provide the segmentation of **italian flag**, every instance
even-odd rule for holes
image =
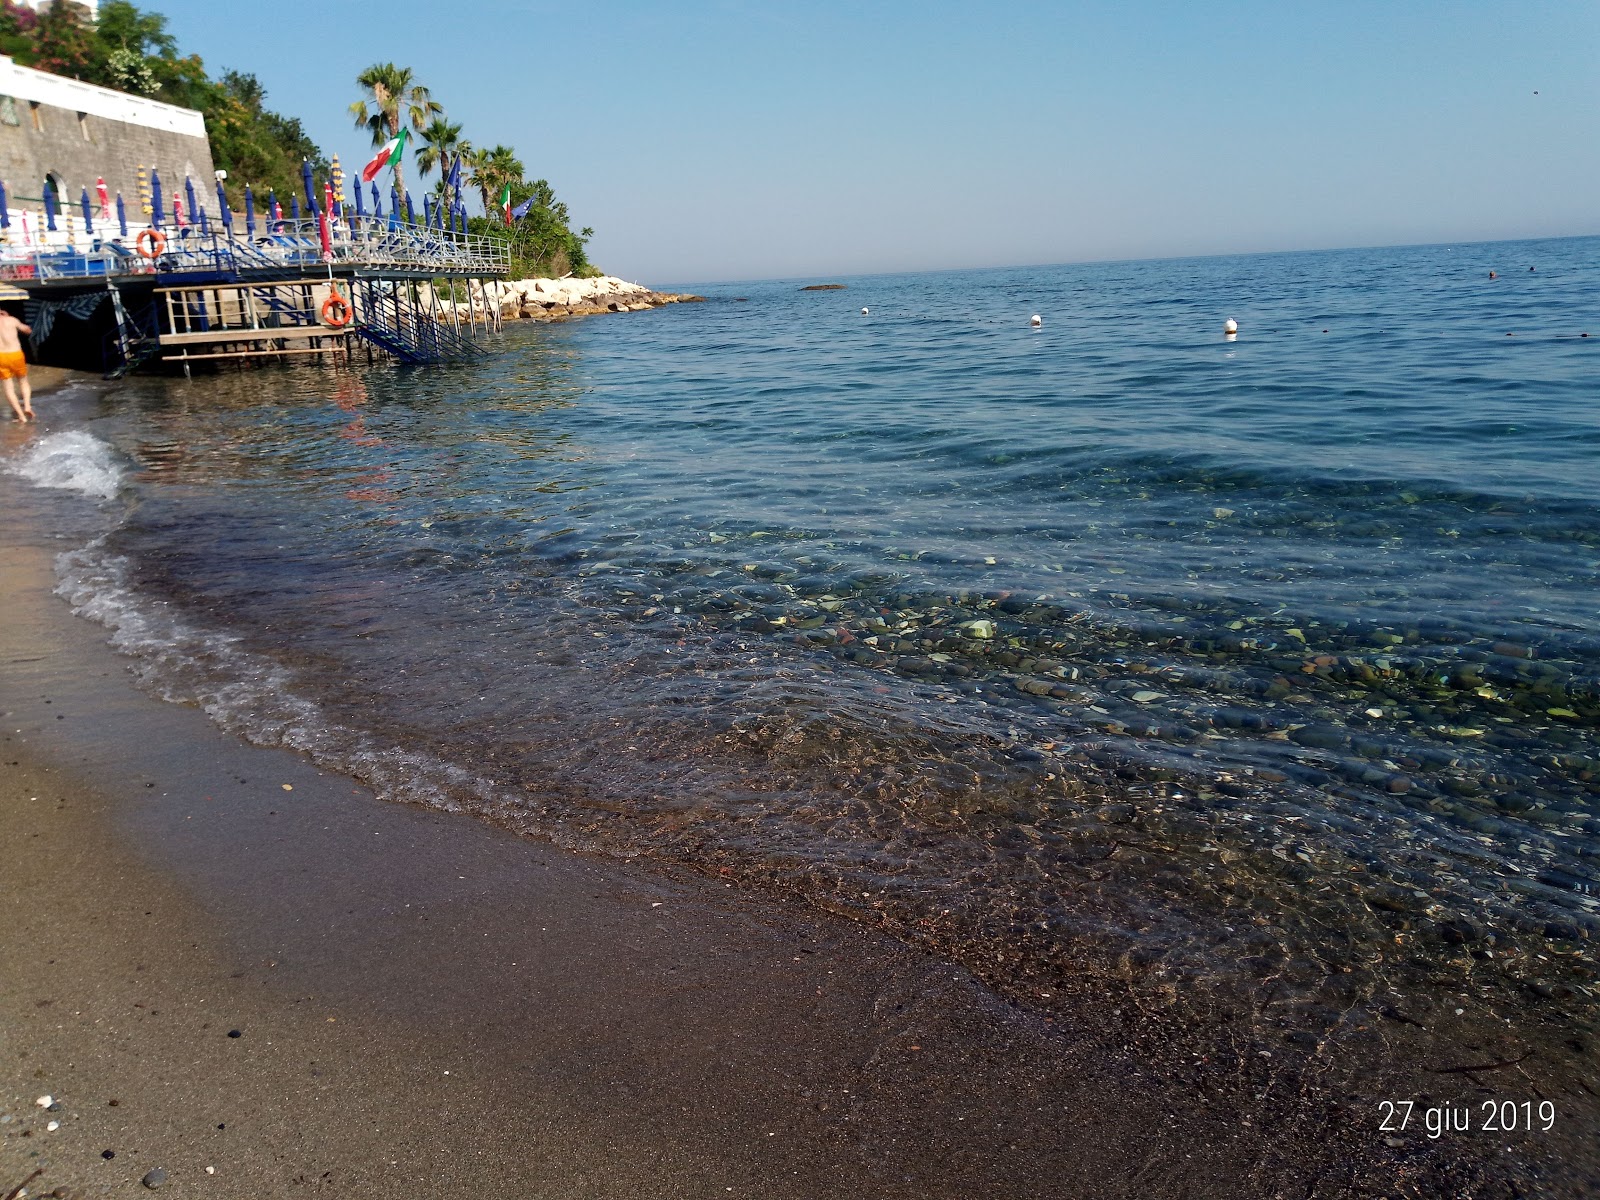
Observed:
[[[505,224],[509,226],[512,224],[511,210],[511,189],[508,181],[504,187],[500,202]]]
[[[364,167],[361,176],[363,182],[370,183],[386,165],[399,165],[402,159],[403,149],[408,130],[403,127],[397,136],[386,142],[371,161]]]

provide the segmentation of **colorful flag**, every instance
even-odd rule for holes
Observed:
[[[446,187],[452,189],[459,189],[461,182],[461,170],[462,164],[461,155],[456,155],[446,179]]]
[[[530,197],[511,211],[510,216],[512,220],[517,220],[522,218],[530,209],[534,201],[534,197]]]
[[[505,224],[510,225],[512,221],[510,195],[511,197],[511,189],[508,181],[504,187],[500,203],[504,218]]]
[[[397,136],[387,141],[372,160],[364,168],[361,175],[363,182],[371,182],[385,165],[399,165],[402,159],[404,143],[408,132],[407,128],[402,128]]]

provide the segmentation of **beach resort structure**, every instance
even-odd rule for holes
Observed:
[[[364,353],[414,364],[436,363],[480,354],[475,336],[499,326],[500,312],[481,303],[484,282],[507,277],[510,257],[502,244],[465,233],[464,211],[425,200],[422,214],[391,191],[387,212],[375,184],[367,205],[358,183],[347,198],[338,165],[320,182],[305,164],[305,197],[263,197],[260,214],[248,185],[242,213],[233,211],[213,164],[202,113],[25,68],[0,55],[0,300],[24,300],[38,360],[119,375],[146,363],[255,359]]]

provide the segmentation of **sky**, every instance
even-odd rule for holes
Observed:
[[[323,149],[358,167],[373,151],[348,112],[360,70],[382,60],[410,67],[476,146],[505,143],[569,205],[576,226],[593,226],[590,259],[609,272],[655,285],[1600,233],[1600,5],[1591,0],[1443,0],[1240,3],[877,3],[614,0],[599,5],[493,0],[241,6],[210,0],[141,0],[214,75],[231,68],[258,76],[274,109],[299,118]]]

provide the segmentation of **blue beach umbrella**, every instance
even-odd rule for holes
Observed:
[[[291,219],[297,223],[300,219],[301,212],[297,196],[291,195]]]
[[[360,219],[365,217],[362,189],[358,183],[353,189],[356,217]]]
[[[216,186],[219,208],[220,219],[224,228],[231,232],[232,226],[231,208],[227,200],[222,182],[218,180]]]
[[[380,219],[383,215],[379,186],[375,180],[371,184],[371,191],[373,207],[373,216]]]
[[[247,183],[244,188],[244,197],[246,220],[246,231],[249,238],[254,239],[256,232],[254,202],[251,186]]]
[[[124,201],[120,190],[117,194],[116,205],[117,217],[120,230],[120,236],[125,240],[129,235]]]
[[[158,229],[161,227],[161,221],[163,205],[161,184],[157,170],[152,167],[150,179],[152,202],[151,227]]]
[[[4,183],[0,181],[0,228],[9,228],[10,226],[7,195]]]
[[[417,222],[411,193],[407,192],[405,196],[405,204],[406,218],[408,223],[414,226]]]
[[[93,232],[93,227],[90,201],[86,187],[81,192],[81,205],[85,227],[85,232],[92,236]]]
[[[200,222],[200,207],[197,203],[194,189],[191,178],[186,175],[185,180],[185,190],[187,201],[187,208],[186,212],[187,218],[191,224]]]
[[[387,229],[392,232],[399,228],[401,214],[397,205],[392,202],[388,218]]]
[[[431,196],[425,194],[423,203],[424,207],[424,224],[431,228],[433,224],[433,202]]]
[[[312,167],[308,159],[303,159],[302,170],[302,175],[308,200],[308,213],[312,215],[319,215],[319,210],[316,198]]]
[[[199,226],[202,235],[209,235],[208,219],[206,210],[203,207],[198,210]]]
[[[45,209],[48,230],[55,231],[57,227],[55,219],[56,215],[56,200],[54,188],[51,182],[47,177],[43,190],[43,201]]]
[[[401,211],[401,205],[398,190],[393,186],[390,187],[390,207],[391,217],[397,218]]]

